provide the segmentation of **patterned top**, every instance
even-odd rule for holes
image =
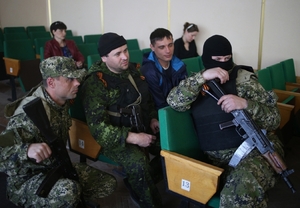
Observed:
[[[246,109],[250,114],[256,123],[260,128],[265,129],[269,131],[273,131],[279,126],[280,122],[280,116],[279,111],[277,107],[277,102],[278,96],[272,91],[266,91],[260,84],[255,74],[244,70],[239,69],[236,81],[237,95],[247,100],[248,104]],[[191,108],[192,103],[195,101],[201,90],[202,86],[205,82],[201,72],[199,72],[191,76],[180,82],[178,86],[172,89],[167,99],[168,104],[174,109],[178,111],[185,111]]]
[[[121,89],[113,87],[113,88],[108,87],[107,80],[104,80],[100,72],[116,78],[115,80],[122,79],[128,79],[129,72],[133,77],[140,76],[139,70],[133,69],[128,69],[119,74],[114,73],[110,71],[107,67],[105,63],[99,61],[92,65],[88,72],[86,79],[83,84],[81,90],[81,96],[86,118],[89,128],[93,136],[96,140],[101,146],[101,150],[103,153],[112,149],[125,148],[126,143],[126,139],[131,128],[132,127],[118,126],[113,126],[109,115],[107,111],[109,107],[116,104],[121,94]],[[148,106],[149,112],[143,112],[144,115],[148,115],[149,118],[157,118],[157,112],[155,109],[152,99],[144,97],[141,91],[142,96],[142,100],[148,100]],[[145,79],[142,81],[146,83]]]
[[[38,86],[40,87],[31,90],[27,96],[7,105],[5,109],[5,116],[10,118],[9,122],[5,131],[2,132],[0,136],[0,172],[4,172],[8,175],[14,177],[8,177],[9,183],[15,185],[8,188],[17,189],[26,181],[39,172],[44,172],[50,170],[52,166],[51,165],[55,162],[52,157],[46,159],[40,163],[33,163],[27,156],[28,147],[32,143],[46,142],[45,140],[37,128],[23,110],[23,106],[37,97],[41,98],[53,131],[54,135],[62,139],[66,142],[68,137],[68,132],[71,122],[68,112],[69,105],[60,106],[55,103],[47,93],[43,86]],[[3,139],[11,142],[4,144]]]

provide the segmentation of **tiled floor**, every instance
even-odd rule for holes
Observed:
[[[268,208],[300,208],[300,142],[300,138],[293,138],[287,145],[287,152],[285,160],[288,167],[292,168],[296,171],[289,178],[297,192],[293,195],[282,180],[280,180],[278,184],[269,193],[269,204]],[[115,167],[106,163],[103,163],[99,161],[95,162],[88,160],[88,164],[95,167],[112,174],[117,178],[118,182],[118,186],[116,191],[111,195],[98,201],[101,207],[102,208],[132,208],[139,207],[131,200],[129,192],[124,185],[123,181],[121,176],[115,173],[113,170]],[[0,132],[6,127],[7,121],[3,116],[4,110],[4,106],[10,101],[6,100],[11,97],[10,88],[7,81],[0,81]],[[164,204],[164,207],[168,208],[179,207],[180,199],[169,193],[165,192],[165,184],[163,181],[157,184],[157,185],[162,196]],[[79,161],[79,156],[75,154],[70,152],[71,159],[75,162]],[[25,94],[25,93],[21,91],[19,87],[17,87],[17,96],[18,98]],[[0,206],[1,208],[1,201]]]

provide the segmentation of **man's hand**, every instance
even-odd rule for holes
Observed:
[[[221,84],[222,84],[228,81],[229,80],[229,76],[228,71],[225,70],[219,67],[215,67],[217,68],[213,68],[205,70],[202,74],[202,75],[205,80],[211,80],[217,78],[219,79]]]
[[[28,148],[27,155],[28,157],[33,159],[38,163],[50,157],[50,156],[52,152],[49,146],[45,143],[32,143],[34,144],[30,144]]]
[[[137,133],[129,132],[126,141],[128,143],[135,144],[141,147],[147,147],[154,143],[156,139],[157,138],[153,135],[148,134],[144,133]]]
[[[82,68],[83,64],[81,61],[80,61],[76,62],[77,69],[78,67],[79,69]]]
[[[160,130],[159,123],[157,119],[151,119],[150,127],[152,130],[153,134],[155,134],[159,132]]]
[[[219,99],[217,104],[220,105],[221,105],[222,110],[226,112],[227,113],[229,113],[234,110],[244,109],[247,108],[248,104],[246,99],[236,96],[237,95],[227,94],[229,95],[224,95]]]

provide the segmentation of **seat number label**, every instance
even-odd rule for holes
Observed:
[[[188,181],[184,179],[182,179],[181,185],[181,189],[188,191],[190,191],[190,187],[191,185],[190,181]]]
[[[78,144],[80,148],[84,149],[85,147],[84,140],[80,139],[78,139]]]

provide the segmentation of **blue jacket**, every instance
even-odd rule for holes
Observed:
[[[171,80],[163,73],[163,69],[164,70],[158,61],[156,56],[154,52],[151,52],[144,55],[143,60],[142,66],[140,70],[149,85],[149,89],[153,97],[157,111],[158,109],[168,106],[166,99],[171,89],[179,84],[179,82],[187,77],[187,73],[185,64],[179,59],[173,55],[173,57],[170,64],[170,68],[167,70],[172,70],[172,76]]]

